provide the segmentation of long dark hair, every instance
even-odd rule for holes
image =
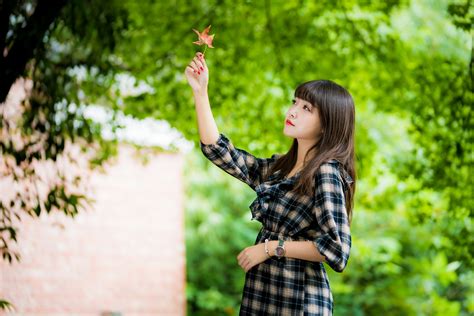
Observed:
[[[346,206],[346,211],[351,224],[356,180],[354,140],[355,132],[355,108],[353,99],[350,93],[343,87],[330,80],[313,80],[301,84],[296,88],[294,96],[311,103],[319,113],[322,133],[318,142],[308,150],[304,162],[310,151],[316,150],[316,155],[303,167],[292,191],[304,195],[312,195],[315,189],[314,175],[322,163],[334,159],[338,161],[343,184]],[[286,177],[296,164],[298,148],[298,142],[295,138],[289,150],[286,154],[279,156],[268,172],[268,176],[280,170],[280,177]]]

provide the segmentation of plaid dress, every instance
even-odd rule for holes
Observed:
[[[211,162],[229,174],[249,185],[256,192],[257,197],[249,206],[253,220],[261,221],[262,225],[254,244],[262,243],[267,238],[276,241],[279,237],[289,241],[311,241],[321,254],[326,257],[326,262],[334,271],[342,272],[347,264],[351,247],[351,235],[345,208],[344,192],[352,180],[336,159],[323,163],[314,178],[316,182],[315,192],[312,197],[296,195],[288,191],[295,184],[300,172],[289,178],[279,178],[279,171],[269,176],[266,181],[262,181],[262,176],[280,155],[274,154],[268,158],[259,158],[237,147],[221,132],[216,144],[204,144],[200,141],[201,151]],[[239,315],[305,315],[333,315],[333,298],[326,271],[323,263],[285,257],[279,259],[273,256],[265,261],[253,267],[246,273]]]

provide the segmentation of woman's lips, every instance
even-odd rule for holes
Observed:
[[[286,121],[286,125],[294,126],[294,125],[291,121],[287,119]]]

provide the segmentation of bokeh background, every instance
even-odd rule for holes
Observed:
[[[0,158],[1,181],[0,228],[2,259],[14,266],[18,261],[12,248],[16,239],[15,214],[38,215],[57,211],[74,219],[89,198],[82,187],[87,170],[95,170],[118,154],[117,146],[131,141],[124,136],[124,115],[136,121],[135,131],[152,120],[166,121],[183,139],[195,144],[185,152],[183,180],[186,262],[186,307],[188,315],[237,315],[245,276],[235,256],[254,241],[261,224],[251,221],[249,205],[256,193],[207,161],[200,151],[192,92],[184,76],[185,67],[202,47],[192,43],[198,39],[192,28],[202,30],[210,24],[214,47],[205,51],[210,78],[209,87],[210,102],[219,130],[227,135],[235,145],[261,157],[286,152],[292,141],[282,134],[285,115],[297,84],[314,79],[330,79],[346,87],[354,97],[356,108],[356,165],[358,178],[352,230],[353,246],[347,267],[341,275],[327,268],[335,300],[335,315],[474,315],[473,213],[472,22],[472,1],[453,0],[371,1],[356,0],[334,1],[249,1],[177,1],[20,0],[2,2],[0,9],[0,72],[0,102],[4,102],[14,82],[23,84],[27,92],[21,102],[12,97],[0,106],[1,123]],[[85,157],[67,177],[57,170],[50,175],[54,180],[37,191],[30,188],[38,184],[37,161],[74,161]],[[179,146],[150,141],[163,131],[156,129],[134,141],[137,147],[179,152]],[[8,308],[8,288],[2,288],[0,308]],[[5,193],[9,183],[16,183],[14,195]],[[66,154],[73,148],[82,154]]]

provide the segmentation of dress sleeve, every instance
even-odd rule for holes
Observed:
[[[242,149],[235,147],[229,139],[222,133],[220,133],[216,143],[204,144],[200,139],[200,148],[204,155],[214,164],[229,174],[249,185],[254,191],[256,186],[260,184],[265,173],[266,173],[272,162],[276,161],[278,154],[274,154],[269,158],[260,158],[256,157]]]
[[[314,206],[313,211],[318,225],[323,232],[313,242],[316,247],[323,256],[325,256],[327,264],[336,272],[342,272],[346,266],[349,258],[351,246],[351,239],[350,228],[345,207],[345,201],[342,182],[337,165],[330,163],[323,163],[316,174],[316,182]]]

